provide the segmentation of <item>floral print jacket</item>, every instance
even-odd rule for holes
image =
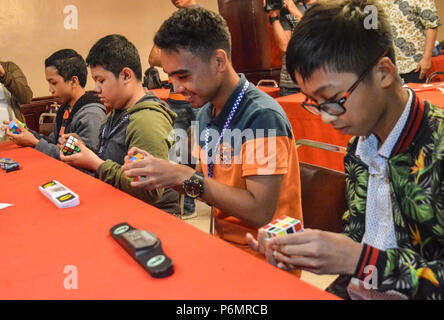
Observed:
[[[377,282],[376,289],[381,292],[396,291],[411,299],[444,299],[444,110],[420,100],[414,95],[412,108],[406,125],[388,161],[391,195],[396,236],[398,248],[382,251],[365,244],[354,277],[365,280],[373,270],[377,270],[376,276]],[[367,188],[369,176],[368,168],[355,154],[358,139],[354,138],[349,143],[345,160],[346,184],[346,193],[349,209],[343,216],[344,233],[357,242],[361,242],[365,231],[365,219]],[[377,267],[372,269],[367,266]]]

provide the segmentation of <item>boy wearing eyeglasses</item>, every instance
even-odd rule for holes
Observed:
[[[321,274],[341,274],[327,290],[343,297],[355,299],[442,299],[444,292],[444,185],[443,181],[444,149],[444,112],[439,108],[419,99],[412,90],[403,87],[396,68],[389,22],[381,9],[374,1],[334,0],[317,2],[307,11],[295,30],[287,51],[287,66],[307,97],[303,106],[343,133],[354,135],[349,144],[345,158],[346,193],[349,209],[343,216],[344,234],[306,229],[301,233],[273,239],[264,245],[262,230],[257,241],[250,237],[250,244],[256,249],[265,253],[270,263],[287,270],[295,267]],[[367,28],[366,20],[370,11],[378,13],[376,28]]]

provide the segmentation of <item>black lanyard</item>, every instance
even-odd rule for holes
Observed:
[[[108,127],[107,124],[105,124],[102,130],[100,137],[100,145],[97,155],[98,155],[100,159],[104,150],[105,142],[105,141],[109,139],[123,123],[126,119],[128,119],[131,114],[128,114],[118,121],[118,122],[111,130],[107,136],[105,136]],[[111,123],[112,125],[112,120]]]

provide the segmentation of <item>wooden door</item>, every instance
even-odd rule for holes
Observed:
[[[236,71],[245,74],[248,80],[256,84],[260,79],[275,79],[279,84],[279,78],[282,61],[282,53],[275,43],[272,30],[265,12],[263,8],[263,0],[218,0],[219,12],[227,22],[231,34],[232,44],[232,62]]]

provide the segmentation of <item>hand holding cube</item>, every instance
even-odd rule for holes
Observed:
[[[126,164],[128,164],[134,162],[140,161],[144,159],[144,157],[141,153],[137,153],[128,159],[125,163]],[[142,176],[131,177],[127,176],[127,179],[134,182],[141,181],[142,181],[147,178],[146,177]]]

